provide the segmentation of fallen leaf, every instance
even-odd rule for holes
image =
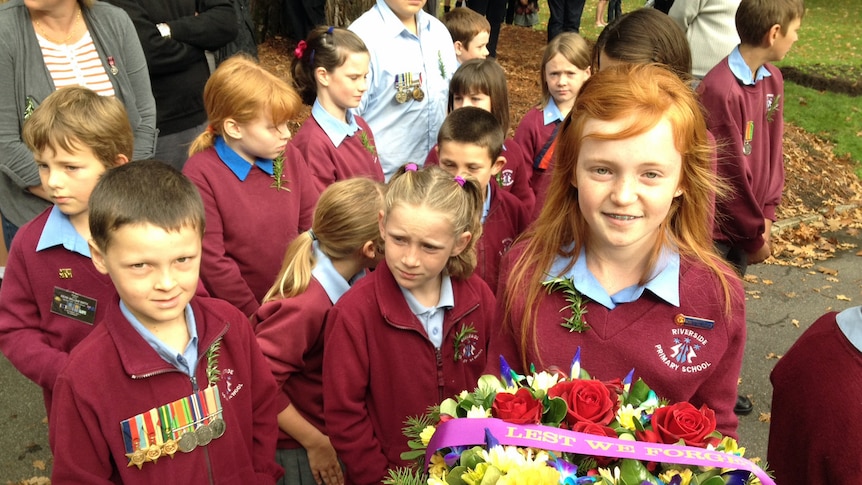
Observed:
[[[836,296],[836,299],[843,301],[852,301],[852,299],[842,294],[840,294]]]
[[[829,277],[826,277],[826,280],[830,282],[836,283],[840,282],[839,279],[831,276],[827,276]]]
[[[45,470],[46,468],[46,464],[44,460],[34,460],[32,464],[34,468],[41,470]]]
[[[856,256],[862,256],[862,251],[858,251],[856,254]]]
[[[795,298],[799,295],[795,292],[786,292],[788,293],[784,293],[785,297],[790,298]]]
[[[757,283],[759,278],[755,275],[751,274],[747,274],[743,276],[744,281],[748,282],[749,283]]]
[[[818,272],[829,275],[836,276],[838,275],[838,271],[834,269],[823,266],[819,266],[815,268]]]
[[[791,322],[796,328],[799,328],[800,324],[799,320],[795,319],[792,319]]]
[[[774,284],[772,280],[767,279],[763,279],[761,280],[764,285],[772,285]]]
[[[766,358],[767,360],[776,359],[776,360],[781,358],[783,356],[773,353],[775,352],[769,352],[766,356]]]
[[[771,422],[771,413],[765,412],[761,412],[759,415],[758,419],[760,422],[764,422],[767,423]]]

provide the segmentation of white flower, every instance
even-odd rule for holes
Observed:
[[[526,376],[528,384],[533,390],[540,391],[536,397],[538,399],[542,399],[550,388],[557,384],[559,379],[559,375],[555,373],[549,373],[545,371]]]
[[[479,406],[473,405],[467,413],[467,418],[487,418],[491,417],[491,409],[486,409],[480,405]]]

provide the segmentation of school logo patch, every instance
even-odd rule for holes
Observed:
[[[225,389],[220,393],[223,399],[229,400],[236,396],[239,391],[243,388],[243,384],[235,382],[235,371],[231,368],[221,370],[221,377],[225,384]]]
[[[710,341],[699,332],[688,328],[671,328],[670,334],[665,343],[660,343],[655,345],[656,354],[662,363],[672,370],[684,373],[696,373],[711,367],[712,362],[704,361],[701,355]]]
[[[457,356],[457,360],[464,363],[469,363],[477,360],[484,350],[479,345],[479,340],[477,334],[471,334],[466,336],[461,340],[459,348],[459,353]]]
[[[503,187],[508,187],[514,184],[513,171],[510,169],[503,169],[500,174],[500,180]]]

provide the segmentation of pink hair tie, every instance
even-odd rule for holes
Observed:
[[[407,171],[411,171],[415,172],[418,171],[418,165],[414,163],[409,163],[404,166],[405,170],[405,172]]]
[[[464,187],[466,180],[461,176],[459,175],[454,177],[454,181],[460,185],[458,186]]]
[[[300,40],[296,47],[294,51],[294,54],[297,59],[302,59],[302,58],[307,47],[307,44],[305,40]]]

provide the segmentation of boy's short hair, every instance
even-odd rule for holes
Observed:
[[[467,143],[476,145],[487,149],[492,163],[499,157],[502,151],[504,140],[504,135],[499,122],[495,116],[484,109],[470,106],[454,110],[446,117],[438,133],[438,148],[447,142]]]
[[[33,112],[25,123],[22,132],[22,140],[33,153],[40,153],[48,149],[56,152],[58,148],[71,153],[78,150],[83,146],[89,148],[100,162],[107,168],[115,166],[117,155],[123,155],[131,161],[133,155],[134,135],[123,103],[113,96],[102,96],[87,88],[78,86],[70,86],[58,90],[49,95]]]
[[[457,7],[444,14],[443,21],[452,38],[453,42],[461,42],[464,47],[468,47],[470,42],[481,32],[490,32],[490,24],[486,17],[466,7]]]
[[[97,248],[103,252],[107,249],[113,232],[126,225],[149,223],[166,231],[176,231],[184,227],[191,227],[197,230],[202,238],[205,228],[205,215],[203,203],[196,186],[180,172],[163,162],[147,159],[126,164],[104,173],[91,194],[89,202],[89,224],[92,238]]]
[[[742,44],[758,46],[763,40],[765,34],[776,24],[781,25],[781,34],[786,34],[790,24],[794,20],[803,18],[805,12],[803,0],[742,0],[737,10],[735,18],[736,28]]]

